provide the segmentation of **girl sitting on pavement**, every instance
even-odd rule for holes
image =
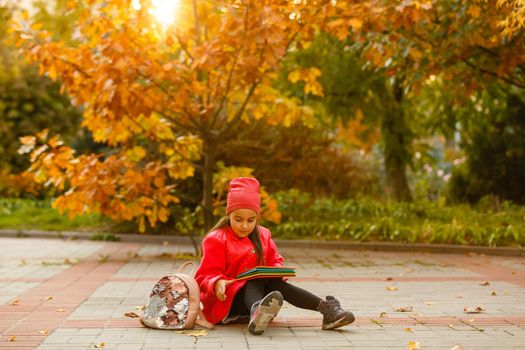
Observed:
[[[335,329],[352,323],[355,319],[352,313],[342,309],[338,300],[330,295],[324,300],[308,291],[293,285],[281,278],[263,278],[247,280],[235,280],[236,275],[258,266],[283,266],[283,258],[278,252],[269,230],[258,225],[260,206],[259,181],[252,178],[237,178],[230,181],[227,199],[226,216],[221,219],[202,241],[203,257],[195,276],[200,288],[204,314],[209,322],[214,324],[223,323],[249,321],[248,329],[251,334],[260,335],[265,331],[269,323],[278,313],[284,300],[299,308],[319,311],[323,316],[322,329]]]

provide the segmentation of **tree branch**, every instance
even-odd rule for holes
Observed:
[[[248,93],[241,106],[233,118],[220,133],[226,136],[239,121],[243,114],[245,109],[255,90],[259,83],[258,81],[257,81],[252,84]]]
[[[196,46],[200,45],[201,43],[200,32],[200,25],[198,15],[198,11],[197,0],[193,0],[194,17],[195,27],[195,42]],[[204,75],[202,70],[197,66],[196,68],[198,81],[201,82],[205,80]],[[203,108],[205,104],[203,97],[199,95],[197,95],[198,100],[201,106],[201,108]],[[206,78],[206,83],[208,93],[209,91],[209,78]]]
[[[72,66],[80,73],[85,77],[91,79],[92,77],[92,76],[84,71],[80,66],[75,63],[65,59],[61,57],[54,54],[51,54],[51,56],[67,64]]]
[[[186,54],[187,54],[191,61],[194,61],[194,58],[189,51],[186,44],[184,44],[182,40],[178,34],[178,33],[175,32],[174,34],[181,47]]]
[[[187,115],[194,126],[194,127],[181,123],[163,113],[157,112],[176,124],[180,128],[186,130],[191,130],[199,132],[202,132],[202,128],[194,119],[190,113],[185,109],[184,111]],[[136,67],[135,69],[138,75],[151,82],[158,88],[168,96],[171,100],[175,100],[175,98],[169,91],[154,80],[140,72]]]
[[[520,82],[504,77],[498,75],[497,73],[481,67],[479,67],[471,63],[466,59],[463,60],[465,64],[473,69],[485,74],[495,77],[507,83],[520,88],[525,89],[525,83]]]
[[[137,126],[143,131],[145,135],[161,144],[165,140],[163,140],[159,138],[153,133],[147,130],[139,123],[134,119],[130,118],[128,118],[129,120]],[[196,163],[174,148],[173,151],[179,155],[182,159],[184,161],[190,164],[196,168],[200,170],[201,170],[202,166],[200,164]],[[156,113],[158,113],[162,115],[162,114],[158,112]],[[166,116],[163,115],[165,118]]]
[[[490,49],[480,45],[476,45],[475,47],[487,53],[491,56],[494,57],[499,58],[500,56],[497,52],[490,50]]]
[[[237,52],[237,54],[234,61],[229,73],[225,92],[223,98],[222,98],[220,103],[213,116],[210,125],[210,129],[214,129],[217,118],[225,103],[227,99],[229,90],[230,90],[234,70],[237,65],[238,60],[242,49],[242,45],[241,47]]]
[[[191,113],[185,108],[183,108],[184,113],[185,113],[189,120],[200,133],[204,135],[205,134],[205,130],[203,126],[197,122]]]
[[[152,110],[155,112],[174,123],[176,126],[183,130],[188,131],[192,131],[201,132],[201,130],[196,128],[182,123],[178,121],[174,118],[162,112],[157,110]]]
[[[195,27],[196,43],[197,45],[200,44],[200,27],[198,17],[198,13],[197,0],[193,0],[194,16]]]

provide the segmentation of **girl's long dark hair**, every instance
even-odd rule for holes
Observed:
[[[265,265],[265,261],[264,257],[262,244],[257,223],[254,229],[248,236],[248,237],[254,246],[255,252],[257,259],[257,265]],[[230,226],[231,228],[230,220],[228,215],[221,218],[216,224],[208,233],[223,227]]]

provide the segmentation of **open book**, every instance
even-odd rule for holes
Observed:
[[[235,279],[238,280],[252,279],[261,278],[267,278],[288,277],[292,277],[296,276],[295,268],[288,267],[274,266],[258,266],[254,268],[246,271],[237,275]]]

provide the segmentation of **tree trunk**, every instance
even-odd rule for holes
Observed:
[[[406,122],[404,112],[402,105],[403,91],[400,82],[395,82],[393,92],[393,104],[390,112],[384,114],[381,127],[384,144],[384,151],[387,194],[396,200],[401,201],[412,201],[412,196],[408,183],[406,173],[406,166],[410,158],[409,148],[412,136],[412,134]]]
[[[214,226],[213,205],[213,172],[215,164],[215,157],[216,157],[214,144],[209,140],[204,140],[204,156],[203,179],[203,190],[202,205],[204,217],[204,227],[206,232],[210,230]]]
[[[398,201],[411,201],[412,197],[410,189],[408,185],[406,174],[406,166],[405,162],[398,157],[390,155],[385,154],[385,167],[386,177],[387,191],[391,197]],[[386,150],[385,148],[385,153],[390,153]]]

